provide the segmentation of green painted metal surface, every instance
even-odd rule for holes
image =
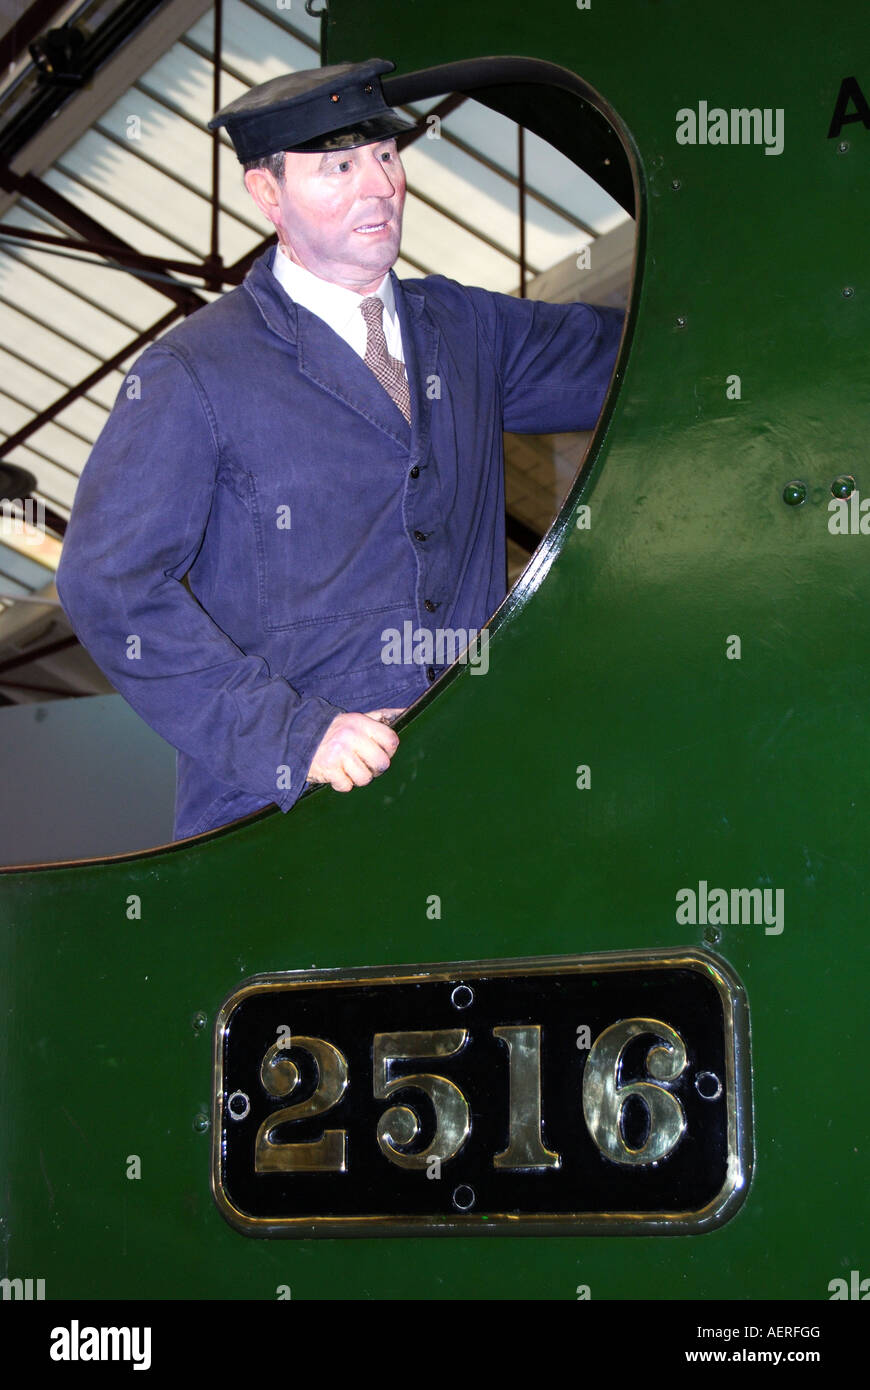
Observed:
[[[408,720],[390,773],[347,798],[321,790],[285,817],[276,812],[178,848],[135,859],[0,875],[2,945],[4,1274],[46,1278],[46,1297],[273,1298],[284,1283],[296,1298],[572,1298],[582,1282],[595,1298],[827,1298],[831,1279],[870,1272],[866,1222],[868,1109],[864,1101],[868,775],[868,536],[829,533],[830,483],[845,471],[867,489],[869,129],[854,121],[842,131],[848,152],[826,136],[842,78],[855,74],[870,93],[867,7],[846,3],[833,15],[785,4],[598,3],[585,12],[566,0],[533,5],[331,0],[328,61],[388,56],[405,72],[467,57],[522,53],[570,67],[617,110],[637,145],[645,246],[621,381],[590,474],[562,517],[563,542],[542,582],[506,611],[493,634],[487,678],[459,671]],[[211,1096],[211,1026],[221,1002],[245,976],[280,970],[710,944],[703,927],[676,923],[676,892],[704,881],[711,886],[783,889],[784,931],[725,925],[715,947],[745,982],[751,1011],[756,1169],[747,1203],[724,1228],[704,1236],[671,1238],[481,1238],[253,1241],[229,1229],[209,1195],[210,1135],[194,1129]],[[784,147],[677,145],[675,112],[699,103],[784,110]],[[809,485],[803,506],[785,506],[782,488],[795,477]],[[592,506],[591,530],[574,530],[570,508],[581,499]],[[726,377],[741,376],[742,400],[726,399]],[[127,1180],[127,1156],[141,1156],[142,1179]],[[577,790],[578,764],[591,766],[591,789]],[[442,897],[441,920],[427,919],[428,895]],[[139,894],[142,920],[127,920],[127,899]],[[741,659],[725,656],[731,635],[742,639]]]

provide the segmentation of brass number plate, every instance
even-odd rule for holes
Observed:
[[[244,1234],[267,1236],[508,1233],[681,1234],[703,1232],[727,1221],[745,1197],[751,1170],[748,1023],[744,989],[725,963],[700,949],[290,973],[251,978],[226,1001],[216,1023],[212,1188],[221,1213]]]

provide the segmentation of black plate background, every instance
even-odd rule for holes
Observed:
[[[617,1211],[694,1212],[715,1198],[725,1183],[727,1155],[726,1094],[713,1102],[700,1098],[693,1081],[701,1070],[725,1078],[723,1007],[713,981],[698,969],[633,967],[621,970],[489,977],[374,985],[280,987],[246,997],[231,1014],[224,1043],[224,1100],[238,1088],[249,1095],[252,1109],[243,1121],[224,1121],[222,1186],[233,1205],[248,1216],[268,1219],[332,1215],[455,1215],[452,1194],[458,1184],[470,1184],[477,1195],[473,1213],[567,1213]],[[589,1024],[592,1041],[611,1023],[633,1017],[650,1017],[670,1024],[683,1038],[689,1059],[681,1077],[667,1086],[683,1104],[688,1128],[674,1151],[656,1164],[628,1168],[603,1157],[588,1133],[582,1112],[581,1091],[586,1052],[577,1049],[577,1025]],[[398,1168],[380,1152],[376,1124],[385,1108],[405,1102],[418,1110],[423,1127],[415,1147],[426,1148],[434,1133],[434,1111],[427,1097],[417,1090],[397,1090],[386,1102],[374,1099],[372,1087],[372,1040],[374,1033],[467,1027],[470,1036],[463,1051],[447,1059],[393,1064],[391,1075],[430,1072],[446,1076],[461,1088],[471,1108],[472,1128],[463,1150],[443,1166],[440,1180]],[[300,1049],[289,1052],[303,1076],[293,1096],[280,1100],[266,1094],[259,1079],[260,1062],[284,1023],[296,1034],[325,1038],[341,1050],[348,1061],[349,1083],[343,1099],[327,1114],[277,1127],[272,1139],[280,1143],[316,1140],[326,1128],[344,1128],[349,1136],[347,1173],[254,1174],[254,1142],[258,1127],[268,1114],[312,1094],[317,1068]],[[543,1142],[562,1156],[561,1169],[529,1173],[494,1170],[491,1158],[507,1146],[508,1051],[491,1033],[494,1025],[541,1024]],[[624,1055],[621,1084],[647,1078],[642,1063],[654,1039],[648,1036],[634,1040]],[[453,1008],[450,991],[465,979],[475,991],[474,1003],[464,1011]]]

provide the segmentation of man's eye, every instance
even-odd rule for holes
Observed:
[[[345,172],[351,168],[351,160],[345,160],[338,163],[335,167],[341,172]]]

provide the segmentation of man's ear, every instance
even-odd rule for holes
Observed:
[[[262,213],[277,228],[279,221],[278,184],[273,174],[268,169],[251,169],[244,172],[244,181],[246,189]]]

